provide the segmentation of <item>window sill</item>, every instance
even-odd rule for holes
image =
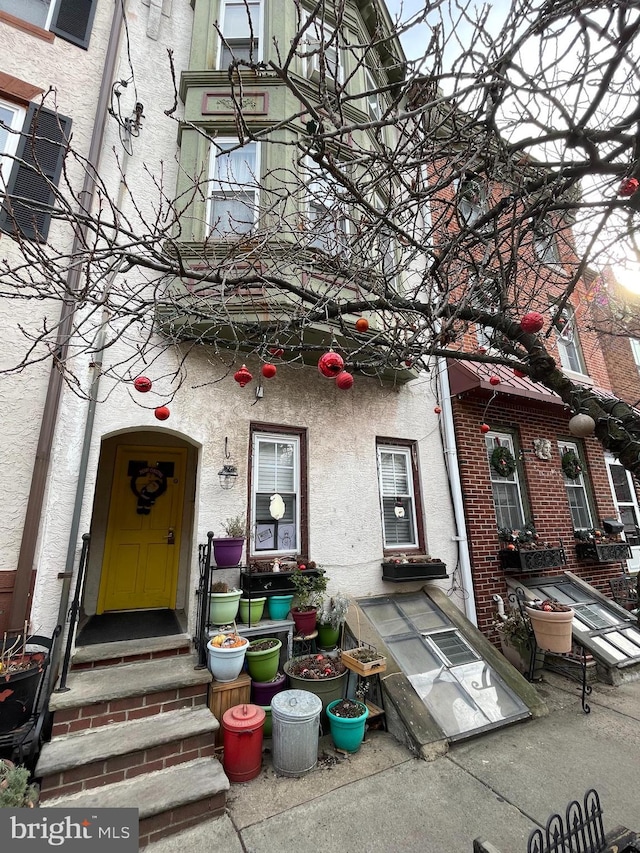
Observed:
[[[21,19],[3,11],[0,11],[0,23],[4,23],[10,26],[34,36],[44,41],[52,43],[55,39],[55,35],[51,32]]]
[[[560,367],[564,375],[569,379],[574,380],[586,385],[594,386],[594,381],[589,375],[567,369]]]

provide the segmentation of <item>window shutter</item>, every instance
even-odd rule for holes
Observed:
[[[50,28],[52,32],[64,39],[85,49],[88,48],[90,36],[97,0],[59,0]]]
[[[52,111],[32,104],[28,111],[24,130],[17,149],[16,157],[7,186],[6,196],[10,198],[11,206],[3,204],[0,210],[0,229],[11,233],[18,230],[24,238],[45,241],[48,233],[51,216],[47,209],[53,205],[53,193],[48,182],[58,185],[71,124],[71,120]]]

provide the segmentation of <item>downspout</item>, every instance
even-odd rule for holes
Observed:
[[[466,521],[458,461],[451,400],[451,396],[446,359],[439,357],[437,374],[440,394],[439,404],[442,410],[441,420],[445,460],[448,473],[453,505],[456,530],[455,540],[458,544],[458,555],[461,574],[462,587],[465,594],[464,604],[466,617],[477,627],[476,607],[466,526]]]
[[[63,380],[62,373],[56,366],[67,357],[75,312],[74,299],[65,299],[62,307],[54,359],[50,373],[24,523],[9,620],[9,630],[21,630],[28,612],[31,581],[40,526],[46,485],[50,466],[51,452],[61,397]],[[117,59],[120,33],[124,16],[124,0],[114,0],[115,4],[110,34],[104,64],[83,186],[80,196],[81,209],[86,212],[90,211],[95,191],[93,174],[97,173]],[[63,600],[67,600],[77,542],[70,540],[63,580]],[[73,294],[79,289],[80,265],[73,264],[67,274],[67,290]],[[87,229],[82,226],[74,238],[72,250],[72,257],[80,250]]]

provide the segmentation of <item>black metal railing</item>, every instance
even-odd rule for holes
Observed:
[[[65,692],[69,690],[66,684],[75,632],[75,627],[78,619],[80,608],[80,602],[88,560],[90,534],[86,533],[82,537],[82,547],[74,595],[71,605],[68,612],[68,619],[69,625],[64,657],[61,672],[60,683],[55,692]]]
[[[557,813],[550,816],[544,829],[537,828],[531,832],[528,842],[527,853],[563,853],[567,851],[576,851],[576,853],[597,853],[605,847],[605,835],[599,796],[595,789],[590,789],[584,794],[583,803],[573,799],[567,806],[564,817]]]
[[[215,534],[210,530],[207,534],[207,543],[199,545],[199,581],[196,593],[198,605],[196,627],[194,642],[198,658],[197,668],[201,669],[207,667],[207,651],[209,620],[209,598],[211,570],[212,541]]]

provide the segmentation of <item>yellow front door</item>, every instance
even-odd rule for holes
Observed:
[[[97,612],[147,608],[175,608],[178,575],[187,450],[182,448],[138,446],[118,446],[116,454]]]

